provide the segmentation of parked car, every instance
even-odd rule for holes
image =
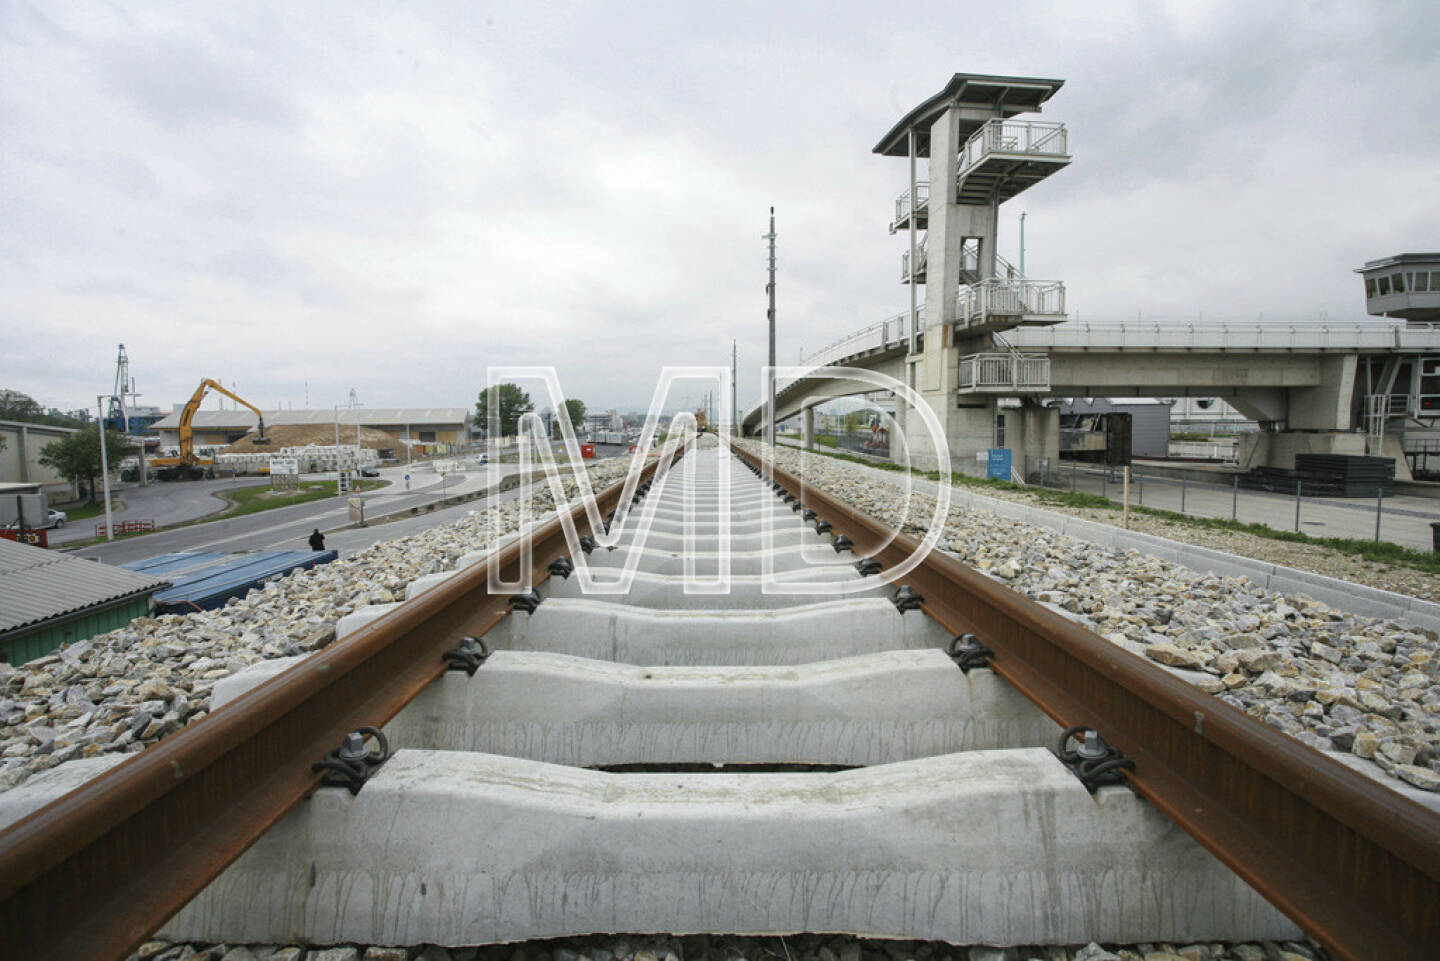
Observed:
[[[53,509],[48,509],[46,518],[44,523],[38,526],[41,528],[51,528],[58,529],[63,528],[68,519],[66,512],[60,511]],[[5,525],[5,529],[18,529],[19,525],[18,521]]]
[[[372,466],[366,466],[360,468],[359,472],[361,477],[372,478],[378,478],[380,475],[378,469]]]

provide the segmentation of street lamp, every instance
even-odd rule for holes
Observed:
[[[102,465],[102,476],[106,524],[106,541],[113,541],[114,537],[112,518],[111,498],[108,471],[108,459],[105,440],[104,407],[106,400],[113,399],[113,395],[97,395],[97,410],[98,416],[97,427]]]

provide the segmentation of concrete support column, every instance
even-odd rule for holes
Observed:
[[[1324,356],[1319,360],[1320,372],[1319,382],[1316,386],[1288,389],[1288,427],[1292,430],[1347,430],[1351,428],[1352,399],[1355,384],[1358,354]]]
[[[814,450],[814,407],[806,406],[802,411],[802,447],[807,450]]]
[[[1014,470],[1027,480],[1040,469],[1040,461],[1048,458],[1052,472],[1059,459],[1059,409],[1041,406],[1038,402],[1028,400],[1020,409],[1006,409],[1005,446],[1011,450]]]
[[[31,480],[29,467],[30,453],[28,447],[28,430],[23,424],[19,427],[17,440],[18,446],[19,482],[27,483]]]

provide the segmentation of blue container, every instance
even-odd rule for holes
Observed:
[[[157,613],[180,613],[218,608],[232,597],[239,597],[269,581],[295,570],[306,569],[335,560],[339,556],[337,551],[266,551],[249,554],[231,555],[233,560],[211,564],[171,577],[172,587],[154,596]]]

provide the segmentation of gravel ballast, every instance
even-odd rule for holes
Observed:
[[[1244,578],[1201,573],[1139,552],[1112,550],[991,512],[951,508],[939,546],[1019,592],[1069,614],[1118,646],[1167,666],[1203,690],[1317,749],[1346,753],[1371,762],[1384,775],[1425,791],[1440,791],[1440,665],[1436,634],[1396,620],[1379,620],[1339,610],[1308,597],[1265,592]],[[775,453],[779,466],[866,512],[910,533],[920,534],[934,512],[934,499],[916,490],[907,513],[903,493],[904,475],[881,475],[841,460],[782,447]],[[748,450],[763,452],[760,444],[741,442]]]
[[[415,535],[381,542],[353,555],[272,581],[216,610],[138,618],[125,627],[71,645],[20,666],[0,664],[0,791],[11,789],[36,774],[72,759],[136,752],[208,714],[210,692],[217,681],[261,660],[316,651],[334,640],[337,621],[360,606],[403,601],[407,584],[419,577],[453,569],[459,558],[518,528],[521,511],[519,501],[512,501]],[[628,458],[616,458],[590,466],[591,483],[598,489],[618,480],[628,468]],[[547,484],[539,484],[529,496],[531,519],[555,507]],[[575,483],[564,472],[566,496],[575,496]]]

